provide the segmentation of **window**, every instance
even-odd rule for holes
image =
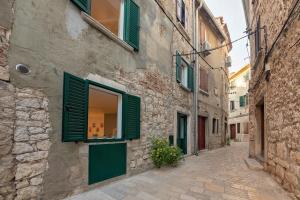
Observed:
[[[62,138],[63,142],[92,141],[90,140],[103,141],[126,139],[140,139],[140,98],[136,96],[130,95],[116,89],[74,76],[65,72],[64,77],[63,111],[63,131]]]
[[[237,123],[237,133],[240,133],[240,123]]]
[[[230,109],[232,112],[235,108],[235,102],[234,101],[230,101]]]
[[[100,139],[117,138],[121,138],[122,134],[122,95],[120,94],[91,85],[89,85],[89,92],[88,115],[88,139]]]
[[[185,62],[181,62],[180,70],[181,78],[181,82],[183,86],[188,87],[188,64],[184,61]]]
[[[80,9],[88,14],[102,25],[112,33],[125,41],[130,45],[137,51],[139,47],[139,8],[137,4],[132,0],[72,0]]]
[[[123,38],[123,21],[124,5],[123,0],[91,0],[91,15],[94,19],[98,21],[113,33],[121,38]]]
[[[176,76],[177,82],[181,84],[184,88],[190,89],[192,92],[194,88],[194,71],[193,67],[186,62],[180,55],[177,51],[176,56]]]
[[[177,14],[177,18],[180,23],[185,27],[186,15],[185,4],[183,0],[177,0],[177,7],[176,5],[177,9],[176,10]]]
[[[213,119],[213,124],[212,129],[213,127],[212,133],[215,134],[213,133],[218,133],[219,132],[218,127],[219,129],[219,124],[218,126],[219,120],[214,118]]]
[[[260,16],[257,21],[255,36],[255,56],[257,57],[260,51],[261,48],[260,39],[261,41],[260,36],[261,38],[260,33]]]
[[[199,79],[200,83],[200,89],[206,92],[208,92],[208,74],[205,69],[200,69],[200,81]]]
[[[245,96],[240,96],[240,101],[239,99],[240,107],[245,107]]]

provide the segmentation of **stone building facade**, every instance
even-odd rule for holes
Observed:
[[[229,130],[228,129],[230,139],[238,141],[249,142],[249,107],[248,94],[250,74],[250,65],[248,64],[240,69],[236,72],[232,73],[229,78],[230,82],[229,103]]]
[[[299,19],[300,11],[300,3],[298,0],[276,1],[270,6],[268,1],[254,0],[256,1],[244,1],[247,15],[248,27],[249,32],[256,33],[250,36],[251,56],[251,76],[249,92],[250,98],[250,107],[249,109],[250,121],[249,129],[250,133],[250,156],[255,157],[263,163],[266,171],[270,172],[278,182],[287,190],[294,193],[300,200],[300,136],[299,132],[300,128],[299,106],[300,100],[299,85],[299,72],[300,68],[299,57],[300,53],[299,42],[299,35],[300,23]]]
[[[98,23],[102,18],[93,12],[102,8],[95,5],[89,5],[89,0],[37,1],[10,0],[1,2],[0,15],[0,159],[0,199],[60,199],[89,190],[117,179],[142,172],[153,167],[149,158],[150,138],[153,134],[170,138],[175,145],[179,145],[187,156],[197,152],[197,109],[198,103],[196,99],[198,92],[198,69],[201,64],[196,56],[181,56],[180,63],[178,55],[192,52],[196,46],[195,31],[196,11],[202,2],[185,0],[175,3],[171,0],[165,1],[156,0],[150,1],[133,0],[120,1],[120,16],[127,16],[120,19],[124,34],[114,34],[116,27],[106,22]],[[98,137],[106,122],[89,126],[90,114],[86,108],[93,102],[92,89],[97,89],[98,94],[108,98],[110,94],[117,98],[117,116],[106,114],[107,119],[114,116],[117,125],[109,134],[115,134],[117,138]],[[119,159],[111,159],[116,165],[103,164],[106,155],[117,155]],[[117,172],[108,170],[118,165],[123,165]],[[134,24],[133,35],[127,35]],[[99,153],[103,155],[102,160],[95,158]],[[129,15],[128,9],[135,10]],[[94,132],[90,136],[90,127]],[[221,143],[210,147],[218,147]],[[184,132],[180,132],[182,125]]]
[[[204,1],[197,13],[197,42],[199,51],[204,52],[198,58],[200,67],[198,68],[199,78],[197,82],[198,86],[198,139],[199,149],[211,149],[223,146],[225,143],[227,131],[228,107],[228,88],[229,83],[228,76],[228,67],[230,66],[229,53],[232,49],[230,35],[227,26],[224,22],[222,17],[215,18]],[[228,45],[210,52],[204,50],[223,45],[223,44],[227,43]],[[206,141],[203,143],[200,141]]]

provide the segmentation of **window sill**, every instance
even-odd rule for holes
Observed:
[[[84,20],[89,24],[98,30],[105,35],[118,44],[130,52],[134,52],[134,48],[129,45],[118,37],[105,27],[89,15],[84,12],[81,12],[81,15]]]
[[[199,92],[204,95],[209,96],[209,93],[208,92],[201,89],[199,89]]]
[[[187,31],[180,22],[177,22],[177,26],[180,31],[189,42],[191,39],[188,34]]]
[[[179,82],[180,87],[186,91],[188,92],[192,92],[191,89],[187,88],[187,87],[180,83]]]
[[[124,141],[126,140],[122,138],[120,139],[88,139],[87,142],[88,143],[102,142],[100,143],[104,142],[102,143],[107,142],[119,142]]]

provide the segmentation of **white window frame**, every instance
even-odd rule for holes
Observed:
[[[99,139],[122,139],[122,99],[122,94],[114,92],[113,91],[102,88],[100,86],[96,86],[91,84],[89,84],[89,88],[91,88],[114,95],[116,95],[118,97],[118,101],[117,118],[117,137],[108,138],[102,137],[104,138],[96,138]]]
[[[124,38],[124,23],[125,19],[124,21],[125,15],[125,5],[124,0],[121,0],[120,10],[119,23],[119,33],[118,37],[123,40]]]
[[[188,88],[188,64],[182,57],[181,61],[182,60],[180,68],[181,72],[181,83],[184,87]]]
[[[99,21],[92,17],[92,14],[90,14],[91,19],[92,18],[100,24],[108,31],[109,31],[111,35],[112,34],[116,36],[122,40],[124,40],[124,26],[125,18],[124,20],[125,16],[125,5],[124,1],[126,0],[119,0],[121,1],[120,4],[119,26],[118,24],[119,30],[118,35],[117,35],[112,32],[104,25]],[[92,5],[92,0],[91,1],[91,7]]]

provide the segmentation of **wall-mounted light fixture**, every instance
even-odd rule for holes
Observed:
[[[28,66],[24,64],[17,64],[16,66],[16,70],[20,73],[26,75],[30,73],[30,70]]]

